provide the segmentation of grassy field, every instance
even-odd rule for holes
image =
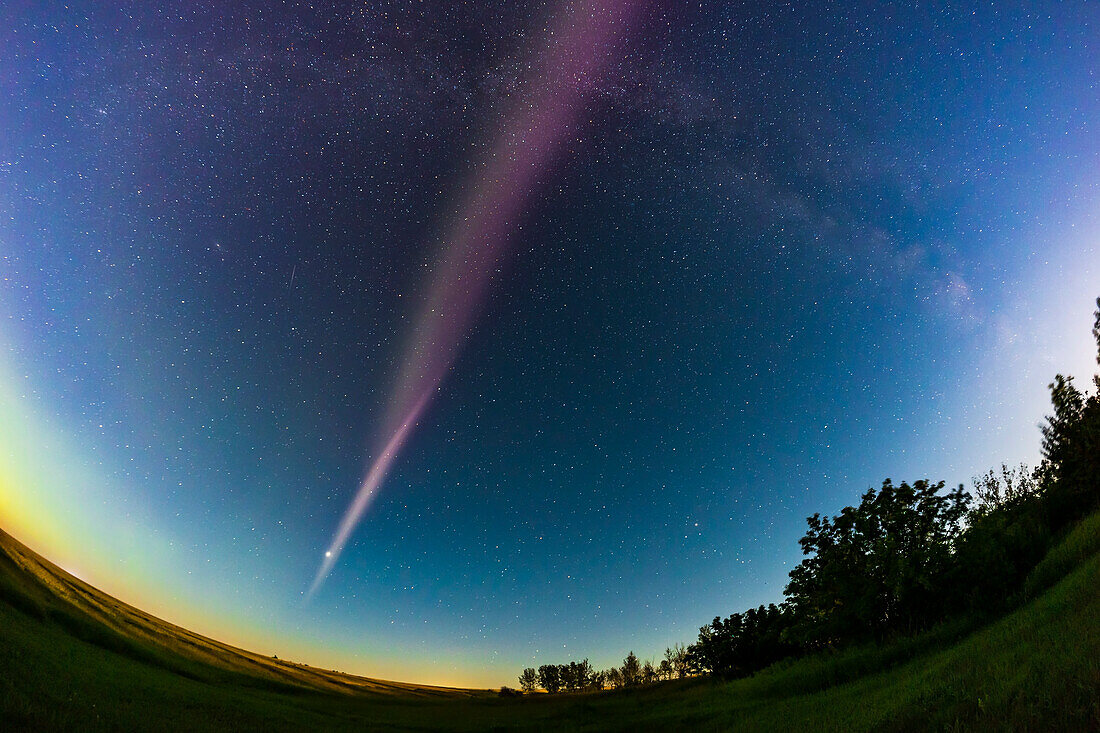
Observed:
[[[328,672],[239,650],[171,625],[94,590],[0,532],[0,729],[7,730],[472,730],[636,730],[640,729],[749,730],[1100,730],[1100,515],[1093,515],[1055,548],[1029,581],[1030,603],[995,623],[975,631],[957,624],[893,646],[852,649],[842,654],[804,659],[731,683],[699,679],[667,682],[641,689],[568,695],[501,698],[490,692],[402,684]]]

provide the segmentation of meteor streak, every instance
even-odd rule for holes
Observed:
[[[427,295],[404,350],[389,409],[382,423],[381,439],[357,494],[342,519],[307,595],[312,596],[330,573],[356,526],[370,505],[398,455],[456,359],[462,343],[478,313],[493,274],[505,256],[510,236],[530,197],[577,126],[586,98],[596,85],[615,45],[622,39],[645,4],[645,0],[578,0],[549,30],[525,101],[505,116],[485,159],[476,167],[457,215],[450,223],[427,289]]]

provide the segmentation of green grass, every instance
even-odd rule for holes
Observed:
[[[125,635],[53,593],[52,588],[0,552],[0,728],[7,730],[494,730],[628,730],[669,729],[718,730],[1100,730],[1100,516],[1095,514],[1076,528],[1048,556],[1028,580],[1033,599],[1017,611],[976,632],[960,622],[900,643],[799,660],[732,683],[697,679],[609,693],[509,698],[452,695],[418,696],[414,689],[386,694],[341,694],[190,658],[165,642]]]
[[[1051,586],[1093,555],[1100,553],[1100,511],[1087,517],[1071,530],[1067,537],[1050,551],[1044,559],[1031,572],[1025,582],[1024,594],[1025,598],[1033,598]]]

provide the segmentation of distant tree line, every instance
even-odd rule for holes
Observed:
[[[659,681],[690,676],[692,672],[686,648],[680,645],[666,649],[664,658],[656,662],[649,660],[642,662],[632,651],[625,657],[621,666],[600,670],[594,670],[587,659],[577,662],[543,665],[538,668],[525,668],[519,677],[520,689],[527,694],[541,689],[551,693],[633,687]]]
[[[1095,393],[1081,392],[1070,378],[1059,374],[1050,386],[1053,412],[1042,427],[1042,462],[1036,469],[1002,467],[973,480],[973,495],[960,486],[944,492],[944,482],[893,483],[891,479],[863,494],[857,507],[846,507],[833,517],[811,516],[800,544],[805,558],[791,571],[782,602],[718,618],[701,628],[696,643],[668,649],[659,664],[640,663],[632,651],[620,667],[593,673],[587,661],[524,670],[519,681],[526,692],[541,688],[550,692],[635,686],[674,677],[707,674],[730,678],[746,676],[782,660],[870,641],[882,641],[918,633],[946,620],[966,616],[976,618],[1001,613],[1024,600],[1024,580],[1047,552],[1077,521],[1100,508],[1100,373],[1093,377]],[[1100,297],[1092,330],[1100,365]]]

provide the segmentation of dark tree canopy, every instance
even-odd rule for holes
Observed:
[[[858,507],[847,507],[831,520],[816,514],[808,519],[809,530],[800,541],[804,554],[811,555],[792,571],[785,593],[796,617],[789,636],[810,648],[823,648],[865,638],[878,638],[899,632],[910,633],[938,619],[944,610],[940,589],[948,572],[952,551],[961,532],[969,497],[962,487],[942,494],[943,482],[933,484],[925,480],[895,486],[888,478],[879,490],[866,491]]]
[[[538,679],[541,687],[550,693],[557,693],[561,688],[560,666],[556,665],[542,665],[538,670]]]
[[[1058,374],[1050,386],[1053,411],[1042,428],[1044,457],[1049,465],[1055,490],[1049,493],[1046,504],[1052,524],[1059,527],[1078,519],[1100,506],[1100,371],[1093,377],[1094,394],[1085,395],[1074,385],[1073,378]],[[1097,363],[1100,364],[1100,297],[1098,300],[1092,332],[1097,344]]]
[[[731,677],[745,676],[785,658],[916,633],[952,617],[979,618],[1009,608],[1023,599],[1028,576],[1051,548],[1077,521],[1100,508],[1100,375],[1093,376],[1094,394],[1080,392],[1071,377],[1057,375],[1050,386],[1053,411],[1041,428],[1043,461],[1036,469],[1003,467],[974,479],[975,503],[962,486],[944,492],[944,483],[924,480],[896,485],[889,479],[864,493],[859,504],[831,517],[811,516],[800,544],[806,557],[791,571],[784,604],[762,606],[703,625],[694,645],[668,648],[660,665],[641,664],[632,650],[621,665],[594,676],[586,663],[539,668],[538,680],[546,690],[581,689],[598,677],[600,686],[628,687],[661,679],[702,673]],[[1092,330],[1100,366],[1100,297]]]
[[[790,624],[790,613],[772,604],[732,615],[723,621],[717,617],[708,625],[701,628],[698,641],[689,648],[689,654],[695,668],[704,672],[727,677],[736,677],[748,675],[796,652],[798,647],[784,639],[784,631]]]
[[[532,693],[539,687],[539,679],[537,671],[533,668],[525,668],[519,677],[519,682],[522,690],[526,693]]]
[[[639,685],[642,681],[642,670],[640,662],[634,652],[630,651],[624,661],[621,670],[623,686],[629,687]]]

